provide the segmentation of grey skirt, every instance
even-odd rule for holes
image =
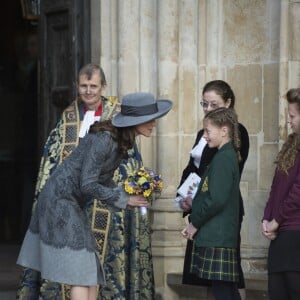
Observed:
[[[29,230],[28,230],[24,239],[17,262],[19,265],[39,271],[43,279],[69,285],[82,286],[95,286],[99,284],[105,285],[105,276],[99,259],[97,253],[88,251],[86,249],[76,250],[70,249],[69,247],[57,248],[46,244],[40,239],[38,234],[33,233]]]

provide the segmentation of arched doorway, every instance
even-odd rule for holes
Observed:
[[[3,42],[0,51],[0,89],[2,93],[2,107],[0,153],[0,180],[2,188],[2,198],[0,210],[0,243],[20,242],[28,225],[33,198],[33,192],[39,160],[42,152],[42,147],[50,130],[54,127],[62,111],[76,97],[76,76],[82,65],[90,61],[91,57],[90,36],[90,8],[89,1],[79,0],[68,1],[64,0],[43,0],[40,6],[38,0],[33,1],[23,0],[14,0],[10,1],[2,1],[0,37]]]
[[[54,127],[61,112],[67,104],[74,100],[76,93],[76,77],[80,67],[91,60],[90,31],[90,1],[82,0],[33,0],[12,0],[10,1],[1,1],[1,16],[0,37],[2,41],[0,49],[0,88],[2,99],[1,105],[0,132],[0,182],[1,190],[0,213],[0,291],[15,291],[19,276],[15,263],[19,248],[30,219],[34,195],[34,189],[43,145],[50,130]],[[4,295],[0,292],[0,299]]]
[[[22,236],[22,227],[26,227],[28,221],[24,219],[26,212],[22,211],[23,207],[23,197],[32,197],[35,178],[37,170],[37,116],[38,96],[37,71],[38,49],[38,37],[37,33],[38,27],[37,20],[24,18],[22,11],[22,4],[20,0],[2,1],[0,35],[2,41],[3,41],[0,52],[0,87],[2,98],[2,113],[0,129],[1,134],[0,145],[0,178],[2,189],[0,213],[0,243],[14,243],[19,242]]]

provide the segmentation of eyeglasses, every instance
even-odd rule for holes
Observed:
[[[214,110],[220,107],[219,106],[217,103],[212,103],[205,101],[201,101],[200,104],[204,109],[207,109],[209,106]]]

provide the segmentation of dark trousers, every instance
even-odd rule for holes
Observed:
[[[215,300],[241,300],[240,295],[238,291],[237,283],[232,282],[222,281],[212,280],[214,281],[211,281],[212,292],[214,296]]]
[[[290,271],[288,272],[282,272],[270,273],[268,279],[268,285],[269,299],[272,300],[299,300],[300,298],[300,272],[294,272]]]

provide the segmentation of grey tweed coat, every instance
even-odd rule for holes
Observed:
[[[66,160],[59,166],[55,170],[46,183],[39,196],[36,209],[33,215],[23,243],[17,263],[23,266],[40,271],[44,279],[66,284],[88,286],[100,284],[105,284],[105,277],[95,250],[95,241],[83,208],[88,201],[95,198],[103,200],[111,209],[118,208],[125,208],[128,201],[128,195],[123,188],[116,186],[113,180],[113,173],[120,163],[122,158],[118,150],[118,145],[109,132],[99,132],[94,134],[89,134],[82,139],[78,146]]]

